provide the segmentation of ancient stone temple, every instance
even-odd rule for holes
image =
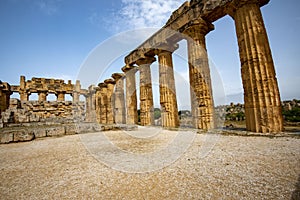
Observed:
[[[126,56],[125,60],[126,66],[139,66],[146,63],[148,67],[153,61],[153,56],[158,56],[159,64],[160,100],[162,112],[162,126],[167,127],[178,127],[178,121],[176,95],[172,63],[172,54],[176,49],[177,43],[182,40],[186,40],[188,44],[189,73],[191,92],[191,105],[194,127],[207,130],[215,127],[214,112],[214,106],[212,88],[206,48],[205,36],[214,30],[213,22],[229,14],[235,22],[241,63],[242,77],[244,88],[245,107],[247,126],[247,130],[255,132],[281,132],[283,129],[283,123],[279,91],[271,52],[260,8],[269,2],[269,0],[217,0],[213,1],[207,0],[192,0],[186,2],[178,9],[174,12],[164,27],[157,32],[136,49]],[[141,99],[141,111],[143,108],[143,115],[147,116],[151,116],[151,111]],[[149,77],[141,76],[141,83],[145,82],[149,82]],[[144,85],[142,85],[140,90],[144,90]]]
[[[138,124],[138,101],[140,105],[140,125],[147,126],[154,124],[154,115],[151,64],[155,62],[159,63],[159,87],[161,112],[161,123],[162,127],[170,128],[179,127],[179,121],[173,62],[173,56],[178,48],[178,42],[186,40],[187,46],[192,119],[194,128],[207,130],[216,128],[214,116],[214,103],[205,36],[215,29],[212,23],[226,15],[230,15],[234,21],[239,49],[245,104],[246,125],[249,132],[275,133],[283,131],[283,122],[279,91],[270,47],[260,8],[270,2],[266,0],[192,0],[186,2],[174,12],[163,27],[125,57],[124,67],[120,68],[123,73],[116,73],[96,86],[92,85],[87,89],[82,89],[79,80],[74,85],[69,80],[67,84],[62,80],[36,78],[26,81],[23,75],[20,79],[20,85],[16,86],[0,82],[0,111],[2,123],[9,123],[13,119],[18,122],[62,117],[66,119],[71,116],[87,122],[97,122],[101,124],[121,124],[134,125]],[[137,99],[136,72],[140,73],[140,100]],[[53,103],[47,103],[47,94],[55,94],[58,100]],[[14,100],[10,102],[10,95],[14,92],[20,93],[20,102]],[[29,102],[29,96],[33,93],[37,93],[39,98],[37,102]],[[65,97],[66,93],[72,95],[73,101],[66,104]],[[80,102],[80,94],[86,98],[85,106]],[[29,113],[27,118],[17,112]],[[20,109],[13,112],[9,109]]]

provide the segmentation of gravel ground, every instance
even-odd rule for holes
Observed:
[[[153,128],[141,128],[137,131],[125,132],[117,131],[68,136],[63,137],[38,139],[30,142],[0,145],[0,199],[300,199],[299,193],[300,185],[300,139],[289,137],[256,137],[228,136],[213,134],[196,134],[191,131],[169,131]]]

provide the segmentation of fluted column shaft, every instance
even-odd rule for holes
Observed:
[[[137,106],[136,86],[135,74],[137,70],[135,67],[126,65],[128,66],[126,66],[122,68],[123,72],[125,72],[126,80],[126,105],[127,109],[126,124],[132,125],[138,123]]]
[[[57,101],[65,101],[65,93],[63,92],[58,92],[57,95]]]
[[[107,122],[107,85],[105,83],[101,83],[99,84],[100,90],[100,124],[106,124]]]
[[[78,80],[76,80],[76,84],[74,86],[74,90],[72,95],[73,97],[73,103],[78,103],[80,99],[80,95],[81,89],[80,81]]]
[[[92,96],[88,95],[86,97],[86,121],[89,122],[91,121],[91,97]]]
[[[20,100],[23,101],[27,101],[29,100],[29,96],[27,92],[26,91],[26,83],[25,76],[20,76],[20,93],[19,91],[20,95]]]
[[[193,122],[195,128],[207,130],[215,128],[214,111],[214,106],[212,88],[210,73],[208,58],[206,48],[205,35],[209,32],[214,29],[212,24],[208,23],[201,19],[200,19],[189,27],[184,32],[187,36],[188,49],[189,69],[190,88],[191,98],[191,106],[192,110]]]
[[[101,108],[101,94],[100,87],[98,87],[97,89],[96,87],[95,99],[95,103],[96,119],[99,124],[100,122],[100,118],[101,114],[100,116],[101,109],[100,106]]]
[[[38,94],[38,101],[43,102],[41,101],[46,101],[47,99],[47,91],[39,91]]]
[[[140,122],[142,126],[145,126],[154,125],[154,111],[153,96],[152,87],[151,72],[150,65],[155,61],[155,57],[148,57],[150,58],[141,59],[137,61],[138,66],[139,64],[140,78]]]
[[[108,79],[104,81],[107,85],[107,124],[112,124],[114,123],[113,106],[113,96],[115,81],[112,79]]]
[[[171,52],[164,50],[159,50],[158,54],[159,66],[159,73],[160,95],[161,112],[162,126],[165,127],[179,127],[178,109],[177,105],[176,92],[174,74],[172,56],[172,52]]]
[[[126,122],[126,110],[125,105],[124,86],[124,77],[123,79],[124,74],[116,73],[111,76],[115,79],[116,83],[115,85],[114,100],[114,119],[116,124],[125,124]]]
[[[236,32],[238,40],[241,65],[242,77],[244,92],[246,122],[247,130],[255,132],[281,132],[283,129],[283,123],[281,103],[274,65],[266,31],[261,12],[260,7],[256,1],[248,1],[242,3],[236,7],[234,11],[231,15],[234,19],[236,28]]]

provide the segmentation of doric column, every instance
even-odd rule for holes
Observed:
[[[160,95],[161,115],[162,123],[162,127],[179,127],[178,109],[177,105],[176,92],[174,74],[172,57],[172,53],[178,48],[178,45],[174,46],[175,45],[165,45],[160,48],[157,52],[159,64],[159,75]]]
[[[91,118],[90,116],[91,114],[90,115],[91,111],[91,99],[89,94],[85,95],[85,97],[86,101],[85,99],[86,108],[85,117],[86,122],[90,122]]]
[[[107,79],[103,82],[107,85],[107,124],[112,124],[114,123],[113,106],[113,96],[115,81],[112,79]]]
[[[86,120],[89,122],[96,122],[96,112],[95,108],[96,110],[95,103],[96,103],[95,100],[95,87],[94,85],[90,85],[88,89],[88,93],[86,97]]]
[[[25,76],[20,76],[20,92],[19,90],[20,96],[20,100],[23,101],[27,101],[29,100],[29,96],[26,90],[26,83]]]
[[[112,79],[113,77],[116,83],[114,94],[114,115],[115,123],[118,124],[125,124],[126,122],[126,111],[125,106],[124,87],[124,74],[120,73],[116,73],[112,74]]]
[[[205,35],[209,32],[215,28],[211,23],[208,23],[201,19],[199,19],[188,26],[184,32],[187,36],[188,49],[189,69],[190,88],[191,98],[191,103],[193,122],[195,128],[207,130],[215,128],[214,117],[214,106],[210,73],[208,58],[206,48]]]
[[[279,132],[283,131],[283,120],[280,96],[270,47],[260,8],[262,4],[269,2],[264,0],[249,0],[247,1],[235,1],[232,3],[232,7],[229,13],[233,18],[235,22],[237,38],[238,38],[239,51],[241,64],[241,71],[244,90],[245,112],[247,130],[255,132]]]
[[[126,80],[126,105],[127,109],[126,124],[132,125],[138,123],[137,106],[136,86],[135,74],[137,70],[136,67],[127,65],[126,66],[122,68],[122,70],[125,74]]]
[[[1,82],[0,80],[0,119],[1,117],[1,112],[2,112],[9,108],[10,100],[10,96],[12,93],[10,87],[11,86],[7,83],[5,82]]]
[[[150,65],[157,60],[153,57],[147,57],[145,58],[140,59],[135,63],[140,66],[139,67],[140,75],[140,122],[142,126],[153,125],[154,125],[154,113],[153,96],[152,87],[151,72]]]
[[[80,81],[78,80],[76,80],[76,84],[74,86],[73,96],[72,94],[73,98],[73,103],[78,103],[80,98],[79,99],[80,95],[81,89]]]
[[[38,101],[40,102],[47,101],[47,90],[42,90],[38,91]]]
[[[96,106],[95,104],[96,108],[96,118],[98,123],[100,123],[100,121],[101,113],[100,115],[101,109],[101,92],[99,84],[98,87],[97,86],[95,95],[96,101]]]
[[[107,85],[105,83],[101,83],[98,85],[100,88],[100,123],[102,124],[106,124],[107,122]]]
[[[65,92],[63,91],[58,91],[56,95],[57,97],[57,101],[65,101]]]

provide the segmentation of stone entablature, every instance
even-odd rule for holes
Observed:
[[[79,96],[82,95],[87,95],[88,91],[81,88],[80,82],[76,80],[76,84],[72,84],[71,80],[68,81],[68,83],[65,83],[64,80],[59,79],[37,78],[33,78],[30,80],[26,81],[25,76],[21,76],[20,79],[20,85],[12,85],[11,88],[11,92],[16,92],[20,94],[20,100],[24,101],[28,101],[29,100],[29,96],[33,93],[37,93],[39,96],[39,101],[46,101],[46,98],[48,94],[54,94],[57,96],[57,100],[60,101],[64,101],[65,99],[65,94],[69,94],[73,96],[75,102],[79,102]]]

